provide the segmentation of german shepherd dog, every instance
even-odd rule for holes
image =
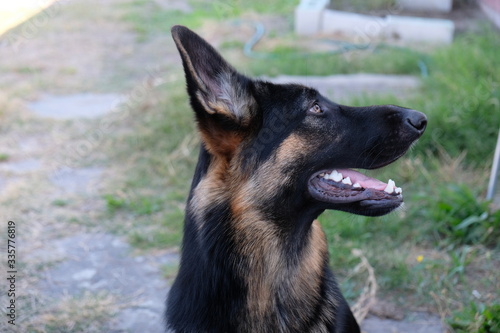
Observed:
[[[327,208],[368,216],[379,216],[391,212],[403,203],[401,191],[391,180],[387,183],[368,177],[349,168],[375,169],[389,164],[404,154],[414,141],[423,134],[427,121],[425,115],[416,111],[392,105],[353,107],[336,104],[309,87],[295,84],[275,84],[245,77],[228,64],[212,46],[185,26],[174,26],[171,33],[182,58],[188,92],[202,142],[198,160],[187,203],[180,270],[168,296],[166,317],[168,328],[177,333],[228,332],[360,332],[359,327],[331,272],[325,236],[316,218]]]

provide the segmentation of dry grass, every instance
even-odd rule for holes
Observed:
[[[356,257],[358,257],[361,261],[353,270],[352,274],[359,274],[364,271],[366,271],[368,275],[364,286],[360,296],[356,302],[351,309],[357,321],[360,323],[364,320],[369,312],[371,307],[375,304],[378,285],[376,279],[374,269],[370,264],[368,260],[364,255],[362,251],[358,249],[353,249],[352,254]]]
[[[22,324],[26,333],[99,333],[107,331],[106,327],[112,317],[117,314],[118,310],[116,297],[106,293],[99,293],[93,294],[88,292],[79,297],[69,296],[65,296],[54,304],[47,307],[39,308],[39,312],[34,315]]]

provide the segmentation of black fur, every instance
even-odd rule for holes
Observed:
[[[373,216],[386,214],[401,204],[403,197],[368,188],[363,190],[359,200],[350,199],[361,193],[337,184],[331,186],[317,176],[323,170],[354,168],[373,169],[389,164],[404,154],[408,148],[424,131],[427,121],[423,113],[391,105],[360,107],[348,107],[331,102],[313,89],[295,84],[279,85],[247,78],[237,72],[203,39],[185,27],[177,26],[171,30],[183,61],[189,94],[202,140],[199,157],[187,204],[180,270],[169,294],[166,317],[169,329],[179,333],[202,332],[360,332],[359,328],[331,273],[323,232],[315,220],[326,208]]]

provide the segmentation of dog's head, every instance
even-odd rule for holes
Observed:
[[[386,214],[401,205],[403,201],[401,191],[391,180],[387,183],[363,175],[351,168],[376,169],[391,163],[403,155],[415,140],[423,134],[427,121],[425,115],[416,111],[392,105],[361,107],[351,107],[337,104],[329,100],[312,88],[294,84],[276,84],[248,78],[239,73],[220,56],[206,41],[190,30],[181,26],[175,26],[171,31],[182,58],[186,76],[188,90],[203,142],[203,147],[210,165],[202,173],[210,174],[221,189],[213,200],[221,202],[231,197],[239,203],[230,203],[233,210],[241,210],[251,205],[279,219],[287,217],[275,214],[296,214],[300,211],[316,215],[325,209],[333,209],[371,216]],[[199,200],[205,200],[200,193]]]

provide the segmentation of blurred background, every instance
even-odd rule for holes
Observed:
[[[353,105],[395,104],[423,111],[429,118],[428,130],[411,151],[392,166],[367,173],[380,179],[394,179],[404,192],[405,208],[385,217],[369,218],[328,211],[319,218],[328,238],[332,265],[346,297],[353,306],[362,295],[370,296],[361,311],[364,332],[500,332],[500,200],[498,190],[486,199],[500,124],[500,3],[496,0],[406,1],[402,0],[216,1],[186,0],[22,0],[0,3],[0,216],[3,224],[2,245],[7,243],[7,221],[15,221],[17,278],[14,297],[1,290],[1,332],[162,332],[163,301],[177,270],[186,198],[196,162],[199,141],[188,102],[180,59],[169,34],[172,24],[186,24],[217,48],[241,73],[277,82],[297,82],[311,85],[336,102]],[[15,299],[15,326],[7,321],[10,310],[5,306]],[[359,268],[360,255],[359,249],[369,264]]]

